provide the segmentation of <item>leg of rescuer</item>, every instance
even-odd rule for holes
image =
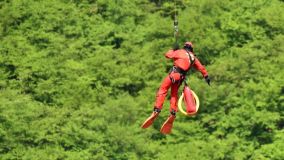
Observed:
[[[177,83],[172,84],[171,88],[171,92],[170,105],[170,112],[177,112],[177,107],[178,95],[178,91],[180,84],[180,82],[175,82]]]
[[[170,86],[171,88],[171,97],[170,101],[171,107],[170,113],[172,110],[177,111],[177,105],[178,93],[178,89],[182,81],[182,77],[180,73],[175,72],[171,72],[164,80],[161,85],[158,92],[157,91],[155,106],[157,108],[162,109],[164,101],[166,97],[167,93],[169,89]]]
[[[172,72],[170,75],[171,81],[172,79],[171,91],[170,108],[170,112],[177,112],[177,107],[178,95],[178,91],[179,87],[181,84],[183,80],[183,76],[179,73],[176,72]]]
[[[177,106],[178,93],[178,89],[180,84],[179,80],[178,82],[173,83],[171,87],[171,91],[170,108],[170,115],[167,119],[163,124],[160,130],[160,132],[164,134],[168,134],[171,133],[171,132],[175,118],[176,118]]]
[[[158,116],[163,106],[164,101],[167,94],[168,90],[170,87],[172,83],[169,74],[163,81],[156,95],[156,100],[155,104],[154,109],[150,117],[147,118],[144,122],[141,127],[143,128],[147,128],[152,125],[155,120]]]
[[[180,73],[173,73],[170,75],[172,79],[174,79],[171,86],[171,91],[170,108],[170,115],[166,121],[165,121],[160,130],[160,132],[164,134],[168,134],[171,133],[171,132],[175,118],[176,118],[177,107],[178,93],[179,86],[180,86],[184,78]]]
[[[169,74],[163,81],[156,95],[155,108],[157,108],[161,110],[163,106],[163,104],[165,100],[167,93],[172,84],[172,81]]]

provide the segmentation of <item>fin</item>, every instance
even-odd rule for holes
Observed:
[[[149,118],[147,118],[143,124],[142,123],[141,128],[144,128],[145,129],[151,126],[156,118],[158,117],[159,113],[160,112],[156,112],[154,111]]]
[[[164,134],[170,134],[172,129],[174,120],[175,120],[176,116],[172,115],[170,115],[166,121],[165,121],[160,130],[161,133]]]

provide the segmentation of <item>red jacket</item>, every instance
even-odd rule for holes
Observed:
[[[205,68],[192,52],[188,52],[184,49],[180,49],[175,51],[173,50],[169,50],[165,55],[166,58],[173,59],[174,61],[174,66],[176,66],[186,71],[187,71],[191,68],[189,67],[192,66],[194,67],[202,73],[203,77],[207,76],[208,74]],[[194,59],[193,65],[189,64],[191,63],[189,57],[190,56]],[[188,55],[189,53],[190,55]]]

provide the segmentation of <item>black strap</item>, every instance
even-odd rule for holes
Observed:
[[[177,72],[185,76],[187,73],[188,72],[176,66],[173,66],[170,72],[173,72],[171,71],[176,72]]]
[[[193,64],[194,64],[195,60],[195,58],[191,56],[193,55],[189,54],[191,53],[189,52],[185,49],[189,58],[190,62],[190,64],[189,69],[190,69]],[[188,70],[188,71],[189,71],[189,70]]]
[[[190,65],[188,70],[186,71],[188,72],[194,63],[195,62],[195,58],[193,57],[192,56],[185,48],[185,52],[186,51],[190,61]],[[187,82],[185,81],[187,80],[185,76],[184,82],[185,86],[183,87],[188,86]]]

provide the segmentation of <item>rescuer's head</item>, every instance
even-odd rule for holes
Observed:
[[[185,42],[184,45],[184,49],[189,50],[187,51],[193,52],[193,46],[192,42]]]

